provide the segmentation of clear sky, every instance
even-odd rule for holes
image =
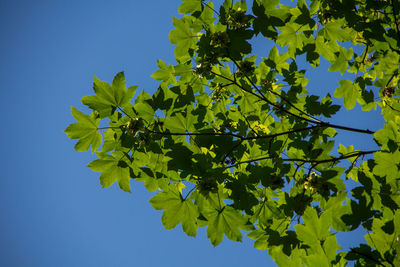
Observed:
[[[253,242],[245,237],[242,243],[226,240],[214,249],[207,239],[205,230],[201,228],[196,239],[186,236],[179,225],[175,230],[166,231],[161,223],[161,212],[153,209],[148,201],[152,195],[147,192],[141,183],[132,182],[133,192],[129,194],[122,191],[116,186],[103,190],[99,183],[98,175],[85,166],[95,157],[89,153],[80,153],[73,150],[74,141],[69,140],[62,130],[74,121],[70,113],[70,105],[84,110],[80,102],[81,97],[90,94],[94,75],[110,83],[116,72],[125,71],[128,85],[136,85],[152,94],[158,84],[149,77],[156,69],[157,58],[174,65],[173,46],[169,44],[168,34],[172,27],[172,16],[176,15],[180,0],[125,1],[59,0],[0,0],[0,97],[1,101],[0,110],[2,115],[0,140],[3,151],[0,156],[0,266],[274,266],[266,251],[260,251],[252,248]],[[378,129],[382,124],[378,111],[361,116],[357,111],[348,113],[343,112],[331,122],[362,128]],[[337,77],[325,72],[309,71],[310,90],[317,94],[334,90],[337,85]],[[370,149],[373,145],[370,135],[362,138],[343,133],[340,140],[346,145],[354,144],[358,149]],[[346,239],[340,239],[346,246],[363,238],[356,232]],[[255,48],[256,52],[268,56],[268,44],[259,42]]]

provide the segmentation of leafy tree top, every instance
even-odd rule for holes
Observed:
[[[70,125],[64,132],[72,139],[79,139],[74,149],[81,151],[92,150],[99,157],[88,165],[94,172],[100,172],[100,184],[106,188],[117,182],[122,190],[130,192],[130,179],[141,181],[150,192],[158,191],[150,202],[155,209],[164,211],[161,220],[167,230],[180,224],[187,235],[196,236],[198,227],[207,227],[207,236],[215,247],[225,236],[232,241],[241,241],[244,232],[255,241],[254,248],[266,249],[279,266],[343,266],[350,262],[360,265],[400,266],[400,260],[400,170],[400,110],[399,91],[400,75],[400,4],[398,0],[340,0],[298,0],[296,5],[284,5],[278,0],[254,0],[250,11],[245,1],[225,0],[219,8],[210,1],[184,0],[179,7],[180,18],[173,17],[174,28],[169,35],[170,42],[176,45],[175,52],[176,65],[168,65],[160,59],[152,76],[161,83],[153,96],[144,91],[135,97],[136,86],[127,88],[124,73],[118,73],[110,84],[95,78],[93,88],[95,94],[83,97],[81,101],[93,111],[89,116],[72,107],[72,113],[77,122]],[[349,110],[359,104],[362,111],[376,110],[382,113],[386,125],[376,131],[329,123],[342,106],[332,104],[332,97],[343,99],[343,106]],[[307,69],[319,67],[321,59],[330,63],[329,71],[347,75],[332,87],[332,94],[318,96],[307,93]],[[363,150],[338,144],[337,131],[348,131],[356,135],[368,135],[377,145],[375,149]],[[358,228],[366,229],[365,243],[343,252],[336,239],[337,233],[353,231]],[[252,41],[256,38],[268,38],[273,44],[265,55],[252,55]],[[351,179],[356,186],[348,186]]]

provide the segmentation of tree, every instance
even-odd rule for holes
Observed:
[[[187,235],[195,237],[198,227],[207,227],[207,235],[213,245],[218,245],[225,236],[234,241],[240,241],[244,232],[255,241],[254,248],[266,250],[279,266],[343,266],[350,262],[360,265],[400,266],[400,149],[400,69],[400,2],[396,0],[311,0],[298,0],[296,5],[284,5],[278,0],[254,0],[250,11],[245,1],[225,0],[218,9],[211,1],[185,0],[179,7],[180,18],[173,18],[174,29],[168,36],[175,46],[176,65],[168,65],[160,60],[152,77],[160,82],[159,88],[152,96],[144,91],[134,98],[137,86],[126,87],[124,73],[118,73],[110,84],[95,78],[93,87],[95,95],[84,96],[81,102],[92,110],[89,116],[72,107],[72,114],[78,122],[72,124],[64,131],[71,139],[78,139],[75,150],[96,152],[98,158],[88,165],[94,172],[100,172],[100,184],[106,188],[117,182],[122,190],[130,192],[130,179],[141,181],[150,192],[157,192],[150,202],[155,209],[163,211],[162,222],[167,230],[180,224]],[[347,110],[360,107],[362,111],[378,110],[385,121],[384,127],[375,131],[330,123],[330,119],[342,106],[333,104],[331,94],[321,97],[308,93],[305,68],[320,68],[320,61],[330,62],[329,71],[346,75],[335,85],[331,85],[334,98],[343,98],[343,105]],[[338,144],[337,131],[347,131],[357,135],[367,135],[376,142],[376,149],[360,150]],[[340,232],[349,232],[359,228],[366,229],[365,243],[342,252],[335,236]],[[252,42],[259,38],[269,39],[272,43],[268,55],[261,57],[252,54]]]

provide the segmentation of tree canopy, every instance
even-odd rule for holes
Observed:
[[[72,115],[77,120],[64,131],[71,139],[78,139],[75,150],[95,152],[98,158],[87,165],[95,172],[100,172],[100,184],[107,188],[116,182],[123,191],[131,192],[130,179],[141,181],[150,192],[157,192],[150,202],[155,209],[163,211],[161,221],[167,230],[180,224],[187,236],[195,236],[199,227],[206,227],[208,240],[216,247],[224,238],[241,242],[243,234],[255,241],[253,247],[267,251],[277,264],[283,266],[344,266],[350,263],[358,265],[400,266],[400,97],[400,28],[400,2],[396,0],[299,0],[295,3],[282,3],[278,0],[253,0],[250,10],[246,1],[225,0],[219,8],[210,1],[184,0],[178,10],[181,15],[173,18],[174,29],[169,33],[170,42],[176,46],[174,52],[176,63],[171,65],[159,60],[158,69],[150,76],[161,83],[153,95],[144,91],[136,95],[136,86],[127,87],[123,71],[118,73],[110,84],[95,77],[93,87],[94,95],[84,96],[81,102],[92,110],[88,115],[72,107]],[[381,112],[385,123],[381,129],[360,129],[347,125],[334,124],[329,121],[342,108]],[[313,95],[307,91],[307,70],[320,67],[322,60],[329,63],[328,71],[343,74],[337,84],[330,84],[331,92],[325,95]],[[346,131],[356,135],[366,135],[377,144],[369,150],[339,144],[337,131]],[[354,231],[361,228],[365,230],[365,242],[343,251],[337,240],[337,233]],[[265,55],[255,55],[252,51],[254,39],[268,39],[271,45]],[[334,105],[331,97],[342,99],[343,105]]]

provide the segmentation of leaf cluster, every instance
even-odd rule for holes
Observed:
[[[218,9],[211,1],[185,0],[179,7],[180,18],[173,18],[174,28],[168,36],[175,46],[176,65],[168,65],[159,59],[158,68],[151,76],[161,84],[152,96],[144,91],[135,97],[136,86],[127,88],[124,73],[117,73],[111,85],[95,78],[93,86],[95,95],[82,97],[82,103],[93,111],[89,116],[72,107],[72,113],[77,122],[70,125],[64,132],[72,139],[79,139],[74,149],[81,151],[92,150],[99,157],[88,165],[94,172],[100,172],[100,183],[105,188],[117,182],[121,189],[130,192],[130,179],[141,181],[150,192],[157,192],[150,202],[155,209],[164,211],[161,220],[167,230],[180,224],[187,235],[195,237],[199,227],[207,227],[207,236],[215,247],[224,237],[241,242],[243,233],[255,240],[253,247],[267,251],[279,266],[344,266],[350,262],[358,266],[400,266],[400,146],[400,29],[399,0],[371,1],[298,0],[296,5],[286,5],[277,0],[254,0],[250,11],[245,1],[225,0]],[[333,104],[332,97],[342,99],[344,109],[380,110],[386,125],[376,131],[329,123],[342,106]],[[307,70],[320,67],[321,60],[329,62],[328,71],[347,75],[332,86],[332,94],[318,96],[307,93]],[[356,135],[368,135],[376,144],[374,150],[361,150],[339,144],[336,131],[349,131]],[[365,242],[346,251],[342,251],[336,236],[340,232],[349,232],[360,228],[365,232]],[[267,38],[272,44],[267,54],[261,56],[251,54],[255,38]],[[305,68],[299,69],[300,62]]]

